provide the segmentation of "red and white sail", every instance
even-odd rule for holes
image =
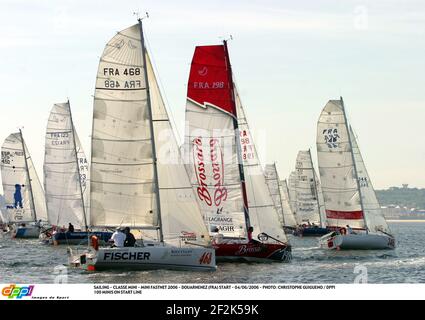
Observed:
[[[341,100],[330,100],[323,109],[318,122],[317,133],[317,146],[318,160],[321,183],[326,209],[327,222],[329,227],[344,227],[347,225],[354,229],[365,229],[364,214],[361,203],[355,167],[349,137],[349,130],[346,121],[345,113]]]
[[[244,210],[244,203],[238,161],[238,149],[234,124],[236,113],[229,68],[226,59],[225,47],[221,45],[196,47],[192,61],[188,84],[186,111],[186,120],[185,147],[190,178],[202,210],[206,224],[212,233],[217,227],[219,232],[227,237],[246,238],[247,234]]]

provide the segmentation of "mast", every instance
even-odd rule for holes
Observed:
[[[343,112],[345,122],[347,130],[348,138],[350,146],[352,159],[355,173],[355,177],[359,194],[361,209],[363,214],[363,218],[365,226],[366,231],[368,234],[368,228],[367,223],[365,218],[365,214],[362,196],[360,184],[358,176],[357,166],[355,161],[352,144],[351,136],[350,131],[348,126],[348,122],[347,118],[344,104],[343,99],[344,98],[340,97],[341,104]]]
[[[310,162],[312,170],[313,181],[314,185],[314,190],[317,203],[318,207],[318,211],[320,223],[321,226],[323,226],[322,216],[321,215],[319,197],[317,187],[317,183],[316,179],[315,172],[313,165],[311,154],[311,149],[309,148],[308,150],[309,154]]]
[[[152,150],[153,164],[154,169],[153,172],[154,176],[155,190],[158,214],[158,224],[160,236],[160,242],[163,242],[163,235],[162,224],[161,209],[159,187],[158,179],[157,158],[155,140],[152,112],[149,84],[147,71],[146,56],[146,50],[144,40],[143,28],[142,23],[142,19],[138,19],[141,38],[142,56],[144,67],[144,71],[146,86],[147,100],[147,104],[149,116],[149,120],[151,139]]]
[[[81,177],[79,167],[77,151],[76,145],[75,134],[75,128],[73,122],[72,114],[70,105],[69,100],[67,102],[69,110],[71,123],[73,140],[74,151],[75,155],[75,159],[77,167],[78,174],[78,178],[80,190],[80,194],[83,208],[83,213],[85,228],[87,232],[88,229],[86,211],[84,200],[83,189],[82,191]]]
[[[24,155],[25,165],[28,177],[29,187],[30,191],[30,195],[31,203],[33,208],[34,216],[34,221],[37,222],[37,218],[36,211],[33,194],[32,189],[31,179],[29,171],[28,165],[25,148],[25,143],[23,137],[23,135],[21,129],[19,129],[19,134],[20,132],[22,146]]]
[[[233,121],[233,125],[235,130],[235,134],[237,150],[238,165],[242,191],[244,207],[244,214],[247,231],[251,226],[249,214],[247,195],[243,163],[242,154],[242,149],[240,143],[240,136],[239,129],[235,99],[234,85],[232,77],[232,73],[227,45],[227,41],[225,39],[223,42],[225,51],[226,63],[228,71],[229,82],[231,95],[232,106],[234,110]]]

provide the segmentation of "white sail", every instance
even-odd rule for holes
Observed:
[[[278,214],[279,221],[283,227],[285,225],[284,218],[282,202],[281,196],[280,183],[275,164],[266,164],[264,171],[264,173],[269,191],[273,200],[274,205]]]
[[[41,220],[47,222],[47,212],[45,202],[44,193],[31,158],[20,132],[11,134],[7,137],[2,146],[1,165],[1,171],[4,194],[9,222],[28,222]]]
[[[338,100],[331,100],[325,106],[319,118],[317,130],[317,142],[318,162],[322,189],[326,208],[327,224],[331,227],[344,227],[348,224],[351,228],[361,229],[365,228],[362,209],[356,176],[350,144],[347,125],[343,108],[342,101]]]
[[[269,190],[266,180],[258,155],[240,98],[235,89],[236,99],[236,103],[238,119],[244,169],[248,202],[249,214],[251,224],[254,228],[253,237],[258,237],[258,234],[265,233],[284,242],[288,242],[282,226],[283,221],[282,212],[277,211],[275,204]],[[279,215],[282,220],[279,222]],[[277,196],[280,197],[277,191]]]
[[[49,118],[46,133],[44,167],[44,183],[49,221],[52,225],[67,226],[71,222],[76,229],[82,229],[86,225],[85,214],[85,205],[82,196],[82,185],[85,184],[85,179],[80,170],[81,166],[84,170],[84,164],[87,165],[87,160],[80,145],[76,148],[79,141],[75,131],[71,117],[69,102],[55,104],[52,109]]]
[[[291,209],[294,214],[295,220],[296,218],[297,225],[301,224],[296,215],[296,190],[295,188],[297,179],[297,175],[296,171],[292,171],[288,179],[288,185],[289,201]]]
[[[353,153],[356,166],[359,183],[360,190],[362,198],[362,202],[367,228],[371,232],[383,231],[390,234],[390,230],[386,221],[383,214],[375,193],[371,180],[369,176],[358,145],[357,139],[350,125],[350,130]]]
[[[84,151],[78,135],[75,129],[74,130],[76,147],[77,155],[78,166],[80,177],[81,186],[83,194],[83,198],[84,202],[86,219],[88,225],[90,218],[90,176],[89,163]]]
[[[319,206],[317,189],[314,169],[312,163],[310,151],[299,151],[296,162],[296,167],[297,177],[295,186],[296,194],[296,213],[301,223],[313,223],[317,225],[321,224],[320,210]]]
[[[296,220],[295,215],[290,203],[290,199],[288,186],[286,180],[283,180],[279,182],[279,189],[282,202],[283,218],[284,222],[284,226],[289,227],[295,228],[298,225]]]
[[[168,118],[148,55],[146,54],[147,67],[144,64],[140,25],[137,24],[116,34],[107,44],[100,60],[97,78],[94,104],[90,185],[91,202],[90,207],[91,224],[99,226],[134,226],[146,229],[158,229],[161,225],[165,242],[185,239],[209,241],[208,234],[184,167],[179,158],[173,157],[173,152],[178,154],[178,147]],[[154,159],[157,158],[158,185],[156,185]],[[159,190],[160,204],[156,201],[158,195],[156,190]],[[153,141],[156,146],[156,154],[153,154]],[[153,126],[154,138],[151,134],[151,123]],[[148,84],[145,75],[145,66],[148,76]],[[150,97],[146,90],[149,83]]]
[[[8,213],[6,208],[6,204],[5,199],[3,195],[0,195],[0,222],[3,223],[7,223],[9,222],[9,218]]]
[[[192,241],[201,241],[205,243],[209,243],[209,233],[206,227],[187,172],[182,160],[180,149],[169,119],[149,56],[150,55],[146,54],[147,68],[152,109],[152,119],[154,127],[157,156],[158,178],[161,206],[162,225],[165,242],[176,244],[183,240]]]

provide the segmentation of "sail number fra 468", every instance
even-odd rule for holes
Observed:
[[[141,88],[141,80],[129,80],[121,81],[113,79],[106,79],[104,82],[104,88],[111,89],[136,89]],[[111,77],[118,76],[141,76],[141,72],[140,67],[119,69],[120,68],[112,68],[103,68],[103,76]]]

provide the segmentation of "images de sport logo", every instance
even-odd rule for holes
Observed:
[[[24,297],[31,296],[34,288],[34,285],[20,287],[14,284],[11,284],[11,285],[4,287],[1,292],[2,292],[2,296],[7,297],[7,299],[12,299],[16,298],[17,299],[21,299]]]

